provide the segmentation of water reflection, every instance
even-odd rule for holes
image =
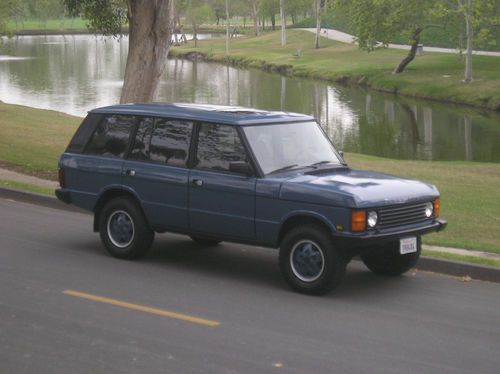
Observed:
[[[393,96],[364,90],[328,85],[321,82],[283,77],[252,69],[246,70],[211,63],[172,59],[168,61],[167,70],[160,84],[160,100],[170,102],[192,102],[249,106],[264,109],[294,111],[312,114],[319,120],[328,135],[341,150],[402,159],[500,161],[500,115],[429,102],[397,98]],[[83,115],[91,108],[116,103],[120,94],[128,47],[126,38],[119,41],[107,38],[84,35],[62,36],[17,37],[10,41],[10,56],[0,56],[0,100]]]

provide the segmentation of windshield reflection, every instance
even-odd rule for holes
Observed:
[[[341,160],[338,158],[332,145],[320,128],[317,122],[306,122],[250,126],[244,127],[244,132],[261,168],[266,175],[283,171],[307,167],[317,167],[320,165],[332,164],[336,166],[341,165]]]

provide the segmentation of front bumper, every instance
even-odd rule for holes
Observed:
[[[340,243],[343,247],[354,248],[361,248],[380,244],[387,242],[398,240],[402,238],[413,236],[419,236],[433,232],[438,232],[444,230],[447,225],[447,222],[443,220],[438,219],[423,226],[423,225],[399,228],[395,228],[388,230],[377,230],[359,233],[345,233],[337,232],[334,234],[336,241]]]

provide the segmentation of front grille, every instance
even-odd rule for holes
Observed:
[[[379,219],[377,227],[380,228],[388,228],[405,225],[423,222],[431,218],[426,217],[425,210],[427,202],[422,203],[394,206],[383,208],[378,210]]]

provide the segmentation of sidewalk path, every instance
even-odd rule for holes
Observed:
[[[58,182],[47,180],[23,174],[5,169],[0,168],[0,180],[8,180],[13,181],[45,187],[52,188],[56,189],[59,185]]]
[[[329,39],[339,41],[345,43],[354,43],[355,36],[343,32],[332,29],[327,29],[321,28],[321,35]],[[424,46],[424,52],[434,52],[443,53],[458,54],[459,51],[456,49],[446,48],[432,47]],[[480,51],[473,51],[473,54],[478,55],[500,57],[500,52]],[[393,44],[388,44],[389,48],[407,50],[411,49],[409,45]],[[308,31],[313,33],[317,33],[315,28],[303,28],[302,30]],[[465,49],[463,52],[465,53]]]

